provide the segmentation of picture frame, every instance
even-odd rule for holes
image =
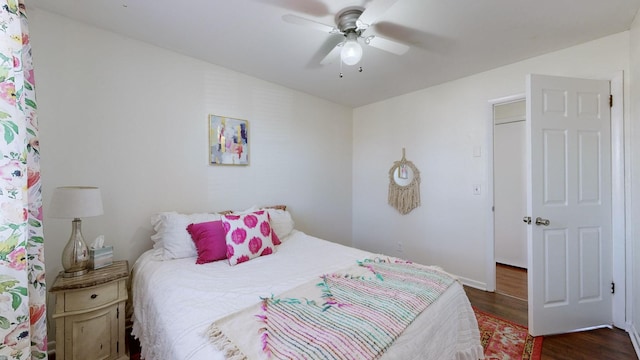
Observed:
[[[215,166],[218,165],[237,165],[244,166],[249,165],[249,138],[248,121],[246,120],[216,115],[210,114],[208,118],[209,128],[209,165]]]

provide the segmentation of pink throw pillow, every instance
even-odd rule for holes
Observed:
[[[263,210],[251,213],[243,214],[230,214],[222,216],[222,222],[225,233],[226,243],[227,249],[226,254],[230,265],[234,265],[245,262],[257,257],[271,254],[276,251],[275,244],[275,239],[279,243],[281,242],[275,237],[270,225],[268,213]]]
[[[197,257],[196,264],[203,264],[219,260],[225,259],[227,250],[225,234],[222,222],[221,220],[187,225],[186,229],[191,236],[196,248],[198,256]]]

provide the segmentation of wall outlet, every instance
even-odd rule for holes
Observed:
[[[396,252],[400,253],[398,254],[403,254],[403,244],[401,242],[397,242],[396,247]]]

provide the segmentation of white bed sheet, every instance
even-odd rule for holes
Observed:
[[[278,248],[278,252],[231,267],[225,260],[197,266],[194,258],[161,261],[155,260],[151,250],[145,253],[136,261],[133,270],[133,333],[140,341],[143,358],[149,360],[208,360],[225,359],[210,342],[206,335],[208,327],[216,320],[259,302],[259,297],[276,295],[317,278],[321,275],[345,269],[359,260],[376,255],[309,236],[295,229]],[[454,359],[467,360],[483,358],[475,316],[461,285],[457,281],[411,324],[384,355],[382,359]]]

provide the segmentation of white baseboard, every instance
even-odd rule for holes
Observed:
[[[462,283],[464,285],[478,289],[485,291],[486,291],[487,288],[486,283],[480,282],[466,278],[462,277],[456,276]]]
[[[628,331],[637,356],[640,360],[640,336],[637,330],[633,324],[631,324],[628,329]]]

